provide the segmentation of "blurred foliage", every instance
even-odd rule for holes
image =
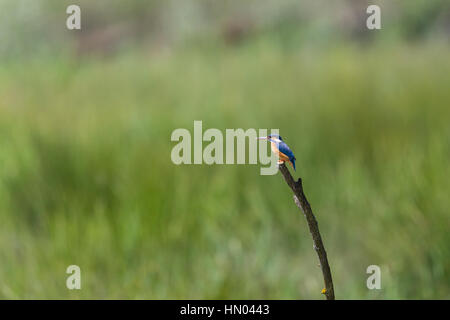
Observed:
[[[246,40],[257,37],[271,35],[291,47],[322,45],[350,40],[364,42],[378,40],[398,41],[402,39],[408,40],[441,39],[448,41],[450,32],[450,2],[446,0],[403,0],[399,1],[379,0],[342,0],[338,1],[318,0],[312,1],[284,0],[215,1],[205,0],[133,0],[129,1],[115,0],[63,0],[3,0],[0,4],[0,54],[5,56],[32,55],[42,52],[74,52],[79,55],[94,54],[109,54],[139,46],[149,50],[174,49],[193,40],[205,42],[224,42],[228,44],[239,44]],[[66,9],[69,4],[79,4],[82,12],[82,32],[67,31],[65,24],[67,16]],[[370,31],[365,27],[367,16],[366,9],[369,4],[378,4],[382,11],[382,32],[375,33]]]
[[[449,177],[450,64],[447,47],[424,49],[415,47],[375,48],[368,50],[336,48],[327,52],[288,53],[265,42],[243,48],[212,51],[192,51],[149,59],[142,55],[125,56],[111,61],[79,64],[69,60],[30,61],[6,66],[0,73],[1,213],[0,235],[1,277],[0,296],[11,298],[320,298],[321,276],[304,218],[294,205],[289,190],[279,176],[259,176],[259,166],[174,166],[170,160],[170,133],[177,127],[192,128],[194,120],[203,119],[205,128],[278,128],[297,155],[299,169],[322,231],[332,267],[338,298],[449,298]],[[83,289],[74,293],[64,288],[65,268],[72,263],[82,267]],[[371,293],[365,286],[367,265],[381,265],[383,290]]]
[[[365,22],[365,12],[354,9],[355,2],[295,1],[228,1],[218,4],[207,1],[23,1],[0,1],[1,50],[0,84],[0,298],[250,298],[321,299],[322,277],[305,220],[293,202],[291,193],[280,176],[261,176],[257,165],[175,165],[170,161],[171,133],[175,128],[192,128],[194,120],[202,120],[205,128],[277,128],[296,154],[298,171],[318,220],[328,254],[338,299],[450,298],[449,167],[450,147],[450,68],[448,36],[448,1],[378,1],[383,7],[383,30],[370,37],[357,27]],[[83,32],[65,30],[65,6],[74,2],[81,3]],[[83,289],[70,291],[65,286],[66,268],[73,263],[81,267]],[[373,263],[382,269],[382,290],[368,290],[366,268]]]

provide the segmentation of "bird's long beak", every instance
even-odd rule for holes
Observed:
[[[267,140],[267,137],[257,137],[259,138],[255,138],[258,140]]]

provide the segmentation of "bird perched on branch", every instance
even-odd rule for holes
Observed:
[[[267,140],[271,142],[271,148],[273,153],[279,156],[278,164],[283,164],[281,163],[287,162],[291,164],[294,170],[296,170],[295,161],[296,159],[293,153],[287,144],[282,140],[281,136],[274,134],[273,134],[266,137],[260,137],[257,139],[262,140]]]

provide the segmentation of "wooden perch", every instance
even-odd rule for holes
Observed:
[[[292,190],[294,194],[294,200],[296,204],[303,212],[306,218],[313,241],[315,249],[319,258],[324,280],[325,288],[322,292],[326,295],[327,300],[335,300],[331,271],[328,262],[327,256],[319,230],[317,221],[303,191],[302,181],[300,177],[297,182],[295,181],[284,163],[279,165],[279,169],[283,175],[286,182]]]

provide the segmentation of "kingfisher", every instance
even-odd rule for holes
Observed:
[[[267,140],[271,142],[271,149],[274,154],[278,155],[279,158],[278,163],[279,164],[286,162],[290,163],[294,170],[296,170],[296,168],[295,163],[296,159],[292,151],[287,144],[283,141],[281,136],[276,134],[272,134],[266,137],[260,137],[256,139],[263,140]]]

